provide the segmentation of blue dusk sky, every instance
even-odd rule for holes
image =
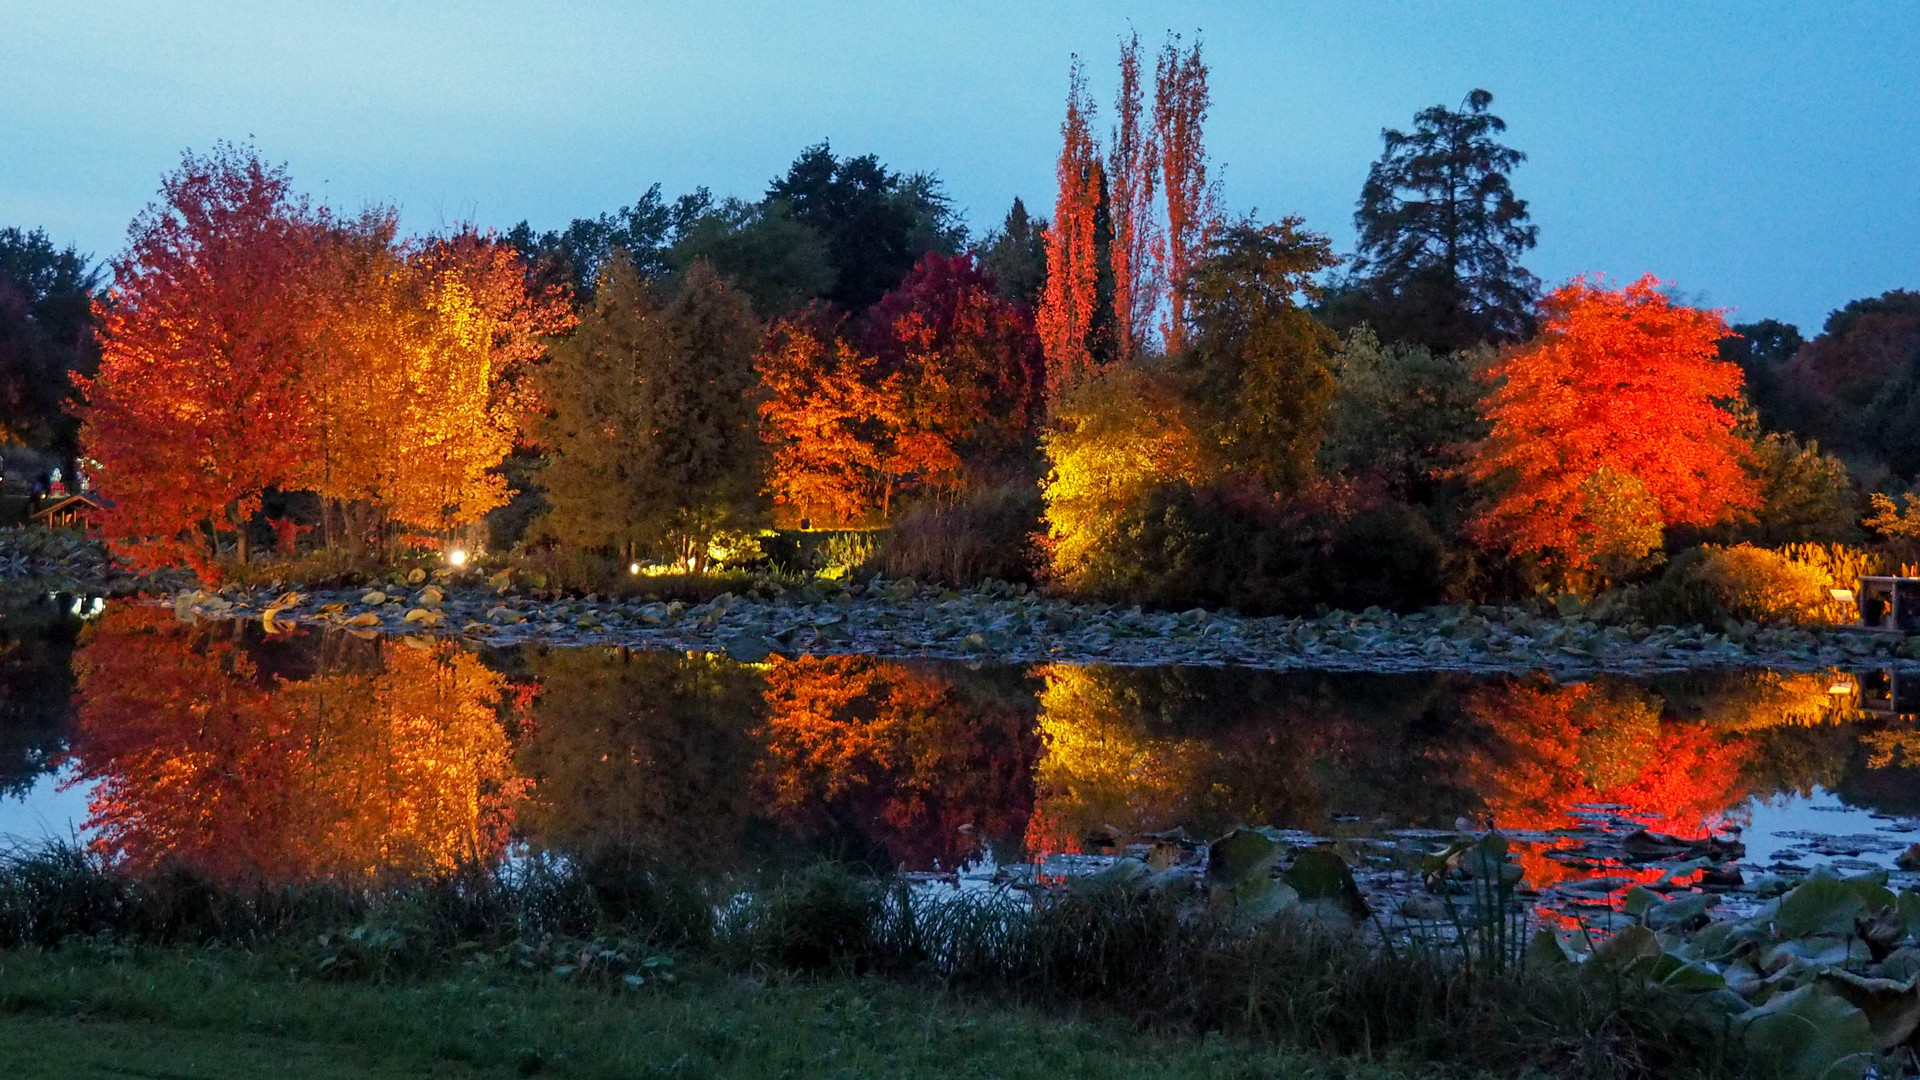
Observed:
[[[250,139],[266,159],[287,162],[299,187],[337,207],[393,202],[416,231],[467,220],[504,229],[525,218],[543,229],[630,202],[656,180],[670,196],[702,184],[721,194],[758,195],[803,146],[828,138],[839,153],[874,153],[898,169],[936,171],[977,235],[998,222],[1015,194],[1046,214],[1070,54],[1086,57],[1097,99],[1111,100],[1116,39],[1133,27],[1152,45],[1169,29],[1203,34],[1215,101],[1207,136],[1230,211],[1300,215],[1348,249],[1353,205],[1384,126],[1407,126],[1416,110],[1486,87],[1528,162],[1514,176],[1541,232],[1528,264],[1549,283],[1590,271],[1626,280],[1650,271],[1740,322],[1775,316],[1814,330],[1828,311],[1853,298],[1920,284],[1920,5],[1905,3],[1489,3],[1485,2],[969,3],[457,2],[0,1],[0,225],[43,226],[54,239],[106,259],[183,149]]]

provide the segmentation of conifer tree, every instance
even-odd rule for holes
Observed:
[[[716,532],[752,522],[759,479],[753,363],[758,330],[745,301],[702,263],[690,269],[677,293],[664,307],[623,258],[606,263],[592,303],[572,336],[556,345],[538,381],[547,412],[540,427],[554,454],[543,475],[552,508],[546,530],[561,540],[589,548],[617,547],[629,559],[646,550],[704,565],[708,543]]]

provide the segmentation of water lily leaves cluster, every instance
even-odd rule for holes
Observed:
[[[1781,1076],[1806,1079],[1867,1076],[1885,1054],[1914,1054],[1920,1023],[1920,891],[1892,892],[1878,873],[1847,878],[1818,873],[1744,918],[1712,920],[1707,915],[1718,899],[1702,892],[1666,899],[1646,888],[1630,889],[1624,909],[1638,921],[1589,949],[1584,935],[1539,931],[1529,946],[1528,961],[1545,965],[1583,963],[1591,970],[1634,975],[1661,986],[1695,994],[1701,1004],[1724,1016],[1754,1054],[1777,1065]]]
[[[1272,827],[1240,826],[1204,846],[1203,873],[1197,880],[1186,865],[1157,865],[1155,859],[1129,856],[1082,880],[1087,888],[1119,888],[1144,892],[1171,890],[1191,895],[1185,911],[1191,916],[1211,915],[1246,925],[1257,924],[1285,914],[1349,928],[1372,914],[1348,865],[1338,852],[1324,845],[1295,849]]]

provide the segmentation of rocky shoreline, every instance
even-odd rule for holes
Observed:
[[[722,652],[749,663],[780,655],[860,655],[1015,663],[1051,662],[1248,667],[1267,670],[1545,672],[1573,676],[1602,672],[1640,674],[1741,667],[1811,670],[1855,666],[1920,669],[1920,639],[1836,629],[1739,625],[1720,629],[1620,626],[1514,608],[1442,608],[1409,615],[1334,612],[1318,618],[1255,618],[1197,610],[1173,614],[1070,602],[1003,585],[964,593],[881,579],[849,588],[787,590],[779,599],[723,594],[705,603],[531,594],[477,581],[434,583],[418,575],[414,583],[285,593],[256,589],[175,592],[169,601],[181,619],[258,619],[272,632],[302,628],[340,628],[366,635],[399,633],[458,636],[492,645],[547,644]]]

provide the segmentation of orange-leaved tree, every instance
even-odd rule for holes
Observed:
[[[285,169],[265,165],[251,152],[223,144],[203,158],[189,153],[163,183],[161,198],[135,218],[127,252],[116,262],[110,300],[100,306],[102,356],[96,376],[75,378],[82,393],[83,453],[98,462],[94,478],[113,504],[102,520],[103,531],[136,566],[220,557],[222,533],[232,533],[239,556],[247,556],[246,526],[267,488],[286,484],[309,455],[316,416],[300,371],[325,311],[314,285],[327,217],[294,194]]]
[[[1564,582],[1577,585],[1616,574],[1659,546],[1665,527],[1713,525],[1756,503],[1757,489],[1743,465],[1749,453],[1729,406],[1742,390],[1741,368],[1719,359],[1716,344],[1728,331],[1719,314],[1674,303],[1651,275],[1617,290],[1591,278],[1574,279],[1542,300],[1539,336],[1500,355],[1488,373],[1497,386],[1484,406],[1491,434],[1473,450],[1465,471],[1492,492],[1470,527],[1482,545],[1538,558]]]
[[[1047,398],[1050,409],[1063,392],[1082,381],[1093,368],[1094,358],[1090,347],[1095,325],[1100,270],[1095,225],[1103,185],[1102,168],[1090,125],[1094,110],[1077,56],[1071,68],[1067,112],[1062,128],[1063,143],[1057,166],[1058,187],[1052,223],[1047,233],[1047,277],[1036,322],[1046,359]]]

